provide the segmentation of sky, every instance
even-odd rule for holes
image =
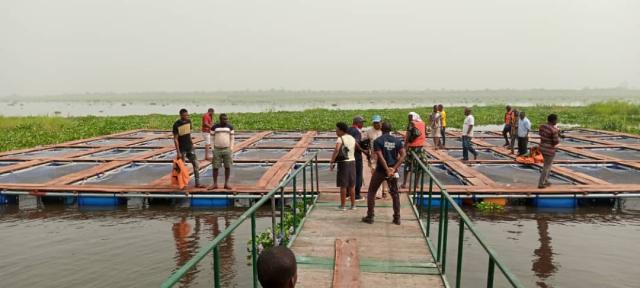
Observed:
[[[484,0],[454,1],[408,0],[279,0],[275,1],[261,0],[1,0],[0,5],[0,95],[38,95],[97,92],[195,91],[281,89],[302,90],[318,90],[527,89],[533,88],[574,89],[626,86],[632,88],[640,87],[640,0]]]

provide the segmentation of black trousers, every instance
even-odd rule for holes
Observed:
[[[502,134],[504,138],[505,142],[505,145],[509,145],[510,141],[509,140],[511,137],[511,125],[505,124],[504,128],[503,129]]]
[[[181,160],[185,161],[185,156],[191,163],[193,167],[193,173],[196,185],[199,185],[199,165],[195,154],[192,149],[179,152],[182,154]]]
[[[518,137],[518,156],[526,154],[528,149],[528,137]]]
[[[373,174],[371,178],[368,190],[367,199],[367,216],[373,218],[375,214],[375,205],[376,195],[377,191],[382,184],[385,180],[388,184],[390,194],[392,199],[393,211],[393,215],[394,219],[400,219],[400,202],[398,188],[398,178],[387,178],[385,174],[376,170]]]
[[[445,146],[446,138],[446,131],[445,133],[446,127],[442,127],[440,132],[441,132],[442,145]]]
[[[363,185],[363,159],[361,158],[357,158],[355,159],[356,171],[356,175],[355,192],[355,196],[356,198],[360,198],[362,185]]]

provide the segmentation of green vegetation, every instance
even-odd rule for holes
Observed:
[[[284,237],[277,242],[287,246],[294,232],[294,227],[298,227],[305,216],[305,205],[309,206],[312,201],[303,202],[302,200],[296,204],[297,206],[294,212],[290,206],[285,207],[285,212],[283,218],[284,233],[281,233],[280,228],[280,222],[278,222],[275,228],[276,237],[281,234]],[[262,253],[263,250],[274,246],[273,232],[270,227],[256,235],[256,246],[258,254]],[[248,254],[247,259],[250,265],[252,248],[252,244],[251,240],[247,240],[247,250]],[[295,222],[293,213],[296,213]]]
[[[169,129],[178,116],[172,115],[145,115],[147,116],[81,117],[0,117],[0,151],[31,147],[39,145],[51,144],[108,134],[134,129]],[[335,110],[317,109],[294,112],[231,113],[230,118],[237,130],[333,130],[336,121],[349,121],[354,115],[361,114],[367,119],[376,114],[392,121],[397,129],[402,129],[405,124],[407,112],[416,111],[426,119],[432,108],[355,110]],[[640,133],[640,104],[613,101],[593,104],[578,107],[566,106],[538,106],[517,108],[526,112],[534,125],[543,123],[550,112],[559,114],[561,123],[574,124],[584,127],[631,133]],[[473,107],[477,125],[502,124],[504,106]],[[463,107],[446,107],[448,127],[460,128],[463,121]],[[200,126],[201,114],[194,114],[192,118],[196,129]]]
[[[489,202],[481,201],[483,202],[478,202],[474,204],[474,207],[478,210],[482,212],[494,212],[503,211],[504,207],[500,205],[493,202]]]

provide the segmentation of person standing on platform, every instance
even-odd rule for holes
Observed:
[[[200,185],[199,172],[199,165],[194,152],[192,139],[191,138],[191,132],[193,128],[188,111],[184,108],[179,111],[180,117],[173,125],[172,131],[174,143],[176,150],[176,157],[184,162],[186,157],[193,166],[193,172],[195,180],[195,188],[204,188]]]
[[[438,150],[441,144],[440,139],[441,130],[442,124],[442,119],[440,114],[438,110],[438,106],[434,104],[433,108],[432,113],[429,118],[431,135],[429,135],[433,138],[434,150]]]
[[[510,128],[511,126],[510,137],[510,141],[509,150],[511,151],[511,155],[515,153],[515,148],[518,130],[519,112],[518,110],[514,109],[512,114]]]
[[[400,202],[397,182],[399,177],[398,172],[405,157],[405,152],[402,141],[390,134],[392,127],[388,122],[383,122],[382,127],[383,135],[377,138],[374,142],[374,150],[377,155],[378,163],[374,172],[372,175],[368,189],[367,204],[367,216],[361,219],[363,222],[371,224],[374,222],[375,196],[377,190],[386,179],[393,204],[393,224],[401,225],[400,218]]]
[[[509,147],[509,142],[511,130],[511,123],[513,115],[512,107],[508,104],[506,107],[506,112],[504,116],[504,125],[502,133],[503,137],[504,137],[505,143],[502,147]]]
[[[446,119],[447,121],[446,115],[446,111],[444,110],[444,106],[441,104],[438,105],[438,110],[441,116],[442,121],[441,122],[441,144],[442,142],[441,148],[445,148],[446,140],[446,126],[447,124]]]
[[[548,187],[551,185],[548,181],[556,151],[560,141],[560,133],[558,128],[556,127],[558,118],[557,114],[550,114],[547,118],[547,123],[542,125],[539,127],[540,143],[540,150],[544,160],[544,164],[538,185],[538,189],[542,189]]]
[[[471,109],[466,106],[464,110],[465,118],[463,125],[462,135],[463,157],[463,161],[469,161],[468,153],[471,152],[474,156],[474,160],[476,160],[479,153],[475,150],[471,141],[474,135],[473,130],[475,124],[475,120]]]
[[[214,114],[214,110],[213,108],[209,108],[207,112],[203,115],[202,120],[202,128],[201,130],[202,134],[205,144],[205,160],[211,160],[211,134],[210,134],[213,123],[212,121]]]
[[[372,127],[367,128],[363,134],[363,137],[361,147],[365,152],[366,157],[367,155],[367,163],[370,170],[371,174],[373,174],[375,170],[374,170],[377,164],[377,156],[373,150],[373,143],[378,137],[382,136],[381,124],[382,118],[378,115],[374,115],[372,118]],[[376,194],[376,199],[386,198],[386,192],[385,185],[381,185]]]
[[[218,189],[218,176],[219,170],[223,165],[225,170],[224,185],[224,189],[231,190],[233,189],[229,184],[229,180],[233,163],[232,154],[233,154],[234,138],[234,128],[228,121],[228,117],[225,113],[219,115],[219,123],[214,124],[211,130],[211,134],[213,138],[213,161],[212,165],[213,173],[213,185],[209,188],[214,189]]]
[[[348,127],[346,123],[342,122],[338,122],[336,125],[336,131],[337,139],[335,149],[332,155],[330,163],[330,170],[333,171],[337,162],[337,169],[336,186],[340,188],[340,198],[341,204],[339,209],[344,211],[347,209],[345,205],[347,193],[350,196],[351,210],[355,210],[355,193],[356,177],[355,156],[356,142],[354,138],[347,133]]]
[[[362,130],[364,121],[363,117],[358,115],[353,118],[352,125],[347,131],[348,134],[352,136],[355,140],[355,160],[356,174],[355,193],[355,197],[356,201],[362,200],[361,190],[363,183],[363,159],[362,155],[364,151],[360,145],[362,138]]]
[[[526,112],[519,112],[518,129],[517,131],[518,135],[518,156],[521,156],[527,154],[528,148],[528,135],[531,130],[531,125],[530,121],[526,116]]]
[[[404,189],[408,188],[407,183],[409,172],[413,171],[412,163],[414,159],[411,152],[414,152],[422,162],[426,164],[428,160],[424,147],[426,143],[426,126],[419,115],[413,111],[408,114],[408,120],[409,122],[405,136],[405,146],[408,147],[406,152],[407,156],[404,161],[405,163],[403,184],[400,187]]]

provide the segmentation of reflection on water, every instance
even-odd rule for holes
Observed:
[[[640,263],[640,248],[637,244],[640,233],[640,204],[640,199],[628,199],[619,205],[582,206],[575,209],[557,209],[551,210],[522,206],[507,207],[503,213],[483,213],[470,208],[465,209],[476,227],[510,270],[528,287],[640,287],[640,276],[636,271]],[[480,287],[477,283],[486,283],[487,275],[487,255],[467,230],[464,239],[463,270],[462,281],[463,287]],[[453,216],[448,229],[447,269],[448,279],[455,281],[458,232],[457,218]],[[496,271],[496,287],[510,287],[497,268]],[[432,221],[432,239],[437,239],[438,221]]]
[[[243,212],[243,208],[217,208],[198,210],[183,207],[179,204],[166,203],[149,205],[141,200],[113,209],[84,209],[56,204],[44,204],[30,197],[17,205],[0,205],[0,270],[0,287],[157,287],[165,279],[194,256],[197,252],[234,221]],[[252,284],[251,278],[242,275],[251,275],[251,268],[246,261],[246,243],[250,238],[250,224],[242,224],[237,231],[223,241],[220,248],[221,270],[221,282],[224,287],[246,287]],[[194,269],[189,272],[176,287],[212,287],[212,256],[208,256]],[[257,227],[260,232],[270,224],[270,210],[258,212]]]
[[[551,243],[551,238],[549,235],[549,225],[547,220],[542,217],[536,220],[539,236],[540,247],[534,250],[534,254],[538,257],[533,261],[532,270],[536,276],[542,280],[546,279],[556,272],[557,269],[553,262],[553,253]],[[537,282],[538,286],[543,287],[548,287],[544,281]]]

